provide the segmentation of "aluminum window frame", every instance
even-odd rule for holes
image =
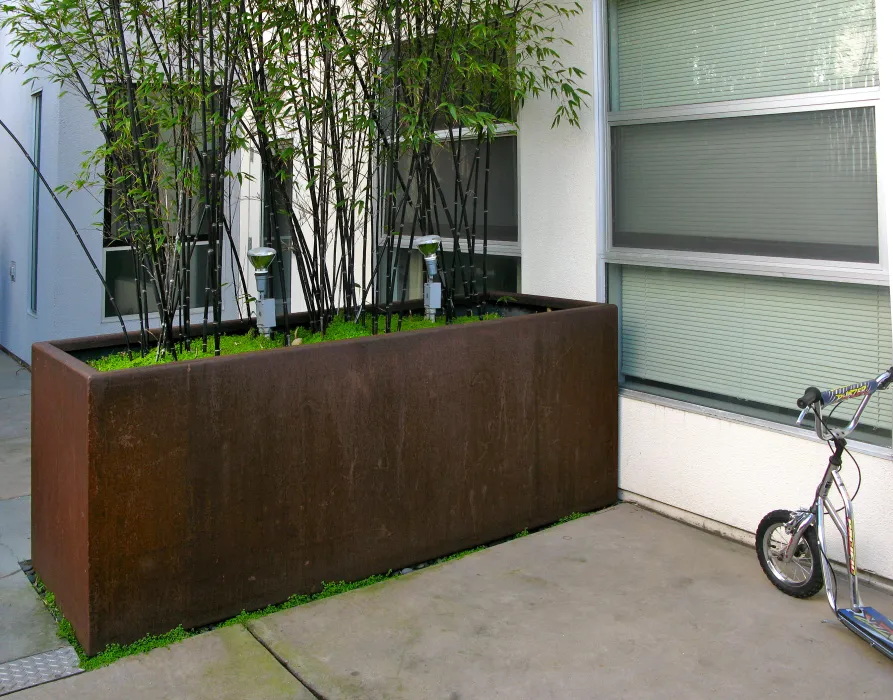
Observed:
[[[41,166],[43,111],[43,89],[38,89],[31,93],[32,143],[32,151],[31,156],[35,164],[35,168],[31,173],[30,232],[29,241],[29,266],[28,313],[36,317],[38,313],[38,298],[39,294],[38,279],[39,251],[40,216],[40,192],[42,185],[38,173]]]
[[[522,279],[521,272],[522,248],[521,243],[522,229],[519,210],[518,215],[518,235],[516,241],[487,241],[487,255],[491,256],[516,258],[517,263],[517,293],[522,293]],[[502,122],[495,125],[493,139],[512,136],[516,138],[516,146],[515,150],[516,166],[515,178],[516,200],[520,189],[520,174],[518,165],[518,144],[517,139],[519,129],[515,123],[507,122]],[[459,141],[473,140],[477,139],[477,132],[471,129],[460,129],[456,127],[433,131],[433,136],[439,142],[444,143],[449,141],[451,132],[454,140]],[[451,253],[455,251],[456,247],[453,239],[441,237],[441,251]],[[461,253],[468,254],[469,246],[467,241],[460,237],[458,249]],[[474,245],[474,255],[483,255],[483,243],[477,238]],[[412,275],[414,258],[412,254],[415,250],[409,250],[409,264],[406,274]],[[384,246],[387,239],[387,234],[382,232],[377,242],[376,250]],[[420,257],[417,263],[421,272]]]
[[[519,213],[518,220],[518,241],[499,241],[487,240],[487,255],[507,256],[521,258],[521,222]],[[477,134],[473,129],[440,129],[433,132],[433,136],[438,142],[445,143],[449,141],[451,131],[453,131],[453,139],[457,141],[464,141],[477,139]],[[495,126],[493,138],[497,139],[503,137],[518,136],[518,128],[515,123],[503,122]],[[441,243],[442,250],[446,252],[454,252],[455,246],[453,239],[442,238]],[[517,148],[518,144],[516,140],[516,170],[515,174],[516,200],[520,189]],[[460,238],[459,252],[467,254],[469,246],[466,241]],[[483,253],[482,244],[476,239],[474,249],[474,255]],[[377,247],[384,245],[388,235],[383,231],[377,243]]]
[[[132,250],[133,246],[123,244],[110,246],[103,246],[102,253],[102,274],[107,284],[110,284],[110,280],[107,275],[107,257],[109,252],[115,252],[125,250]],[[113,314],[109,316],[105,314],[105,307],[107,299],[104,288],[100,297],[100,323],[118,323],[118,317]],[[190,319],[196,317],[200,317],[203,312],[203,305],[190,307]],[[140,317],[139,314],[122,314],[121,318],[125,321],[139,321]],[[150,311],[148,314],[149,319],[160,320],[160,315],[158,311]],[[209,242],[200,240],[195,242],[196,247],[201,246],[208,246]],[[225,299],[221,299],[222,308],[226,308],[225,303]]]
[[[609,287],[619,282],[616,275],[609,275],[609,265],[632,265],[826,281],[890,287],[890,257],[887,210],[893,211],[892,196],[884,192],[883,182],[893,180],[893,164],[885,161],[881,141],[893,135],[880,134],[893,106],[893,93],[889,86],[884,100],[884,81],[877,87],[772,97],[702,103],[644,110],[611,111],[613,81],[611,53],[617,42],[612,42],[611,32],[617,25],[609,19],[616,0],[595,0],[592,19],[594,95],[593,101],[596,142],[596,176],[595,196],[598,207],[597,226],[597,300],[604,303],[617,296],[609,293]],[[879,264],[677,251],[633,249],[613,246],[613,192],[612,127],[621,125],[851,108],[870,107],[875,109],[876,129]],[[747,423],[801,437],[800,430],[781,422],[754,418],[730,405],[722,410],[623,387],[623,375],[618,373],[622,396],[725,419]],[[883,58],[886,52],[880,42],[885,30],[893,27],[893,10],[876,1],[876,34],[881,52],[879,75],[886,76],[884,68],[893,65],[893,60]],[[893,459],[893,448],[854,441],[856,451]],[[622,365],[622,343],[618,340],[618,370]],[[888,77],[893,86],[893,74]]]
[[[863,107],[873,108],[877,119],[882,100],[882,87],[861,88],[770,97],[689,104],[658,108],[620,111],[612,111],[610,96],[616,85],[616,60],[610,60],[616,41],[616,22],[610,22],[617,0],[597,0],[593,21],[593,39],[598,43],[595,51],[594,72],[599,98],[596,105],[596,125],[599,138],[598,164],[603,185],[597,195],[604,215],[599,227],[600,253],[599,275],[606,280],[607,264],[624,264],[734,273],[760,276],[823,280],[865,285],[890,286],[887,213],[884,203],[880,159],[877,164],[876,181],[878,228],[878,263],[856,263],[843,261],[635,248],[614,245],[612,128],[617,126],[803,112],[812,112]],[[875,147],[880,152],[878,133],[883,126],[876,118]],[[604,282],[599,285],[601,300],[606,298],[607,288]],[[880,45],[880,20],[876,20],[875,31]]]

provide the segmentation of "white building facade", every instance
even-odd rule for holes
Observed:
[[[0,292],[0,346],[27,364],[33,342],[122,332],[100,282],[78,240],[44,187],[38,183],[29,163],[5,132],[0,131]],[[101,137],[83,101],[73,92],[63,93],[58,86],[37,75],[34,81],[24,85],[25,74],[0,72],[0,117],[27,149],[51,187],[72,183],[80,173],[85,152],[101,144]],[[58,197],[80,233],[92,259],[108,280],[129,330],[137,332],[132,338],[138,339],[139,322],[136,311],[132,267],[125,264],[132,259],[128,249],[112,245],[102,231],[107,224],[103,192],[86,189]],[[224,320],[238,317],[230,256],[224,256],[223,279],[230,283],[222,288]],[[0,29],[0,66],[12,59],[5,34]],[[201,321],[203,309],[195,308],[192,315],[193,322]],[[150,325],[158,326],[158,314],[150,314]],[[24,52],[20,60],[26,64],[31,60]],[[238,199],[233,206],[238,215]]]
[[[623,497],[748,543],[767,511],[807,505],[827,460],[828,448],[805,429],[794,428],[795,400],[809,384],[829,388],[872,377],[893,363],[890,286],[893,247],[888,244],[887,212],[893,212],[893,89],[883,83],[893,72],[893,8],[879,0],[592,0],[564,31],[574,45],[563,52],[564,61],[588,71],[582,85],[592,96],[579,127],[550,127],[554,107],[546,97],[523,107],[504,168],[514,174],[516,232],[491,251],[505,261],[505,280],[520,292],[616,303],[620,320],[620,484]],[[0,170],[0,272],[0,344],[27,361],[32,341],[116,331],[114,323],[103,317],[101,291],[76,243],[45,197],[39,201],[37,312],[31,307],[32,181],[25,164]],[[861,466],[861,487],[856,504],[860,566],[882,579],[893,579],[893,468],[893,393],[877,397],[849,447]],[[46,86],[43,97],[42,166],[52,182],[69,179],[93,134],[78,125],[78,109]],[[2,118],[28,140],[34,120],[33,87],[21,88],[18,76],[0,76]],[[243,188],[239,244],[243,253],[257,234],[258,194],[250,183]],[[68,202],[99,260],[103,255],[101,234],[88,232],[97,204],[87,197]],[[843,477],[855,488],[857,471],[847,459]],[[302,308],[298,285],[292,285],[291,308]],[[4,163],[17,163],[15,153],[3,142]],[[7,273],[15,260],[16,281]]]

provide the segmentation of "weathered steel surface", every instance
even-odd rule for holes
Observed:
[[[95,438],[91,434],[89,380],[94,370],[50,344],[34,344],[32,355],[31,537],[32,563],[44,581],[51,582],[58,602],[86,645],[89,641],[89,626],[88,485],[91,473],[87,447]]]
[[[574,309],[443,328],[99,374],[52,347],[35,353],[35,396],[43,382],[41,373],[88,375],[89,428],[83,424],[87,406],[71,406],[72,427],[61,432],[42,425],[47,401],[35,401],[34,440],[48,442],[35,458],[35,568],[56,594],[88,652],[177,626],[199,626],[319,588],[321,581],[351,580],[424,561],[614,502],[617,494],[617,346],[615,306],[592,305]],[[58,482],[63,442],[82,439],[89,433],[89,448],[61,466],[77,470],[76,483],[89,482],[87,524],[59,533],[57,516],[48,510],[70,491]],[[88,552],[89,595],[61,593],[76,580],[65,577],[85,562],[64,561],[69,547]],[[70,489],[76,508],[83,506],[83,493]],[[51,534],[67,543],[64,548],[52,543]],[[57,498],[40,497],[41,487]]]

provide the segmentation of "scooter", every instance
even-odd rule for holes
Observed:
[[[815,417],[815,431],[819,438],[829,443],[833,451],[810,508],[795,511],[777,510],[766,515],[759,525],[756,536],[756,549],[762,569],[771,582],[784,593],[799,598],[810,598],[825,588],[829,604],[839,621],[879,651],[893,660],[893,621],[873,608],[863,605],[859,589],[859,580],[856,562],[855,525],[852,501],[840,474],[843,454],[847,445],[846,438],[855,430],[864,411],[874,393],[888,388],[893,378],[893,366],[872,380],[823,392],[810,386],[796,404],[802,410],[797,421],[799,426],[811,412]],[[837,581],[827,555],[825,524],[826,518],[830,519],[843,538],[851,603],[850,608],[837,607]],[[842,428],[830,428],[822,411],[856,398],[862,399],[849,424]],[[828,498],[833,485],[843,502],[843,519]]]

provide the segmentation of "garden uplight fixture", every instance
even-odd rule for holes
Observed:
[[[427,268],[428,280],[424,285],[424,297],[425,315],[428,320],[434,321],[437,309],[441,308],[441,285],[437,280],[437,252],[440,246],[441,238],[435,234],[421,238],[416,242],[416,246],[423,257]]]
[[[269,247],[257,247],[249,250],[247,256],[255,270],[256,285],[258,293],[258,298],[256,302],[256,315],[258,332],[269,338],[272,327],[275,326],[275,299],[267,297],[270,280],[269,268],[276,256],[276,251]]]

